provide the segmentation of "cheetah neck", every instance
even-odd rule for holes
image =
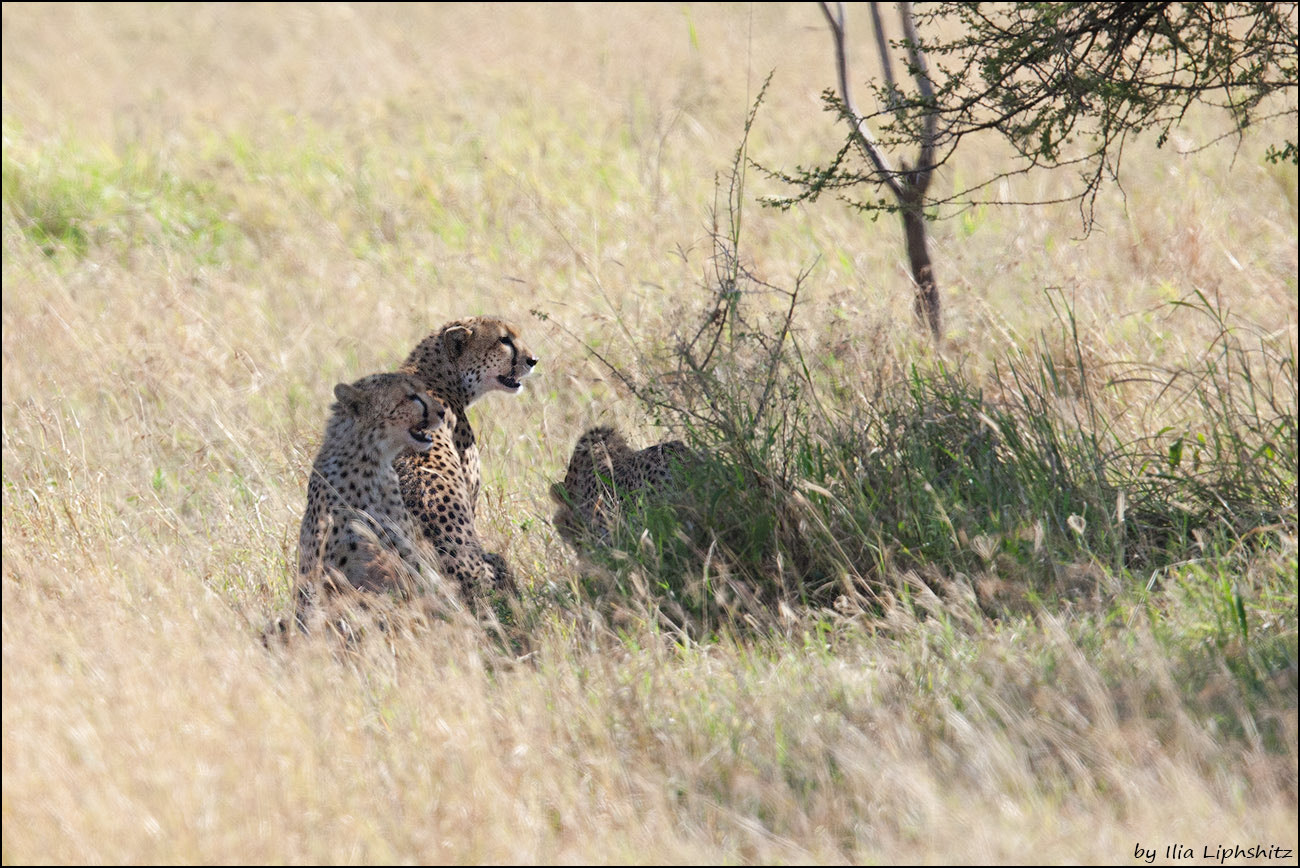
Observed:
[[[399,371],[419,378],[431,392],[443,400],[456,418],[453,438],[460,451],[475,443],[475,436],[466,411],[467,407],[482,395],[472,393],[455,365],[447,356],[440,338],[425,341],[413,351]]]
[[[400,503],[400,484],[393,461],[402,450],[386,449],[383,444],[371,437],[351,418],[335,418],[327,428],[326,442],[313,466],[313,473],[319,476],[351,507],[378,515],[397,496]]]
[[[451,409],[459,414],[481,395],[472,394],[455,364],[448,356],[440,337],[420,343],[398,371],[417,377],[435,394],[452,405]]]

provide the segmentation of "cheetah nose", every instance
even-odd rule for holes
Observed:
[[[529,368],[535,367],[539,360],[538,358],[529,356],[524,359]]]

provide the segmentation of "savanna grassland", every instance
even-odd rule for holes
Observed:
[[[946,316],[939,349],[915,325],[898,220],[871,220],[829,199],[784,213],[757,200],[791,192],[734,158],[763,81],[774,72],[746,140],[750,159],[782,170],[827,159],[842,137],[818,95],[835,80],[824,23],[814,4],[502,6],[3,5],[3,862],[1121,862],[1166,847],[1297,846],[1296,499],[1297,169],[1262,159],[1283,125],[1184,155],[1216,132],[1214,116],[1195,117],[1160,150],[1140,139],[1125,152],[1123,189],[1106,187],[1086,238],[1077,207],[981,207],[934,222],[932,245]],[[290,610],[299,517],[335,383],[394,367],[441,322],[481,313],[514,319],[541,362],[518,398],[492,394],[470,410],[485,456],[479,529],[519,573],[521,595],[493,612],[456,612],[345,648],[320,637],[264,648],[262,629]],[[549,492],[583,429],[616,423],[638,444],[678,435],[717,454],[699,465],[679,513],[645,508],[610,551],[581,561],[552,528]],[[680,349],[721,302],[718,349],[700,370],[682,372]],[[995,141],[960,154],[936,185],[988,172],[1003,152]],[[1001,199],[1055,198],[1070,176],[1047,173],[1007,182]],[[866,11],[850,8],[859,75],[868,75]]]

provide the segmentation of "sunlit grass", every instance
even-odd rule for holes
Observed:
[[[833,73],[816,7],[451,7],[5,6],[3,13],[3,854],[5,862],[1120,861],[1143,845],[1296,842],[1295,370],[1297,270],[1295,168],[1262,162],[1270,131],[1186,158],[1139,143],[1126,156],[1126,191],[1106,190],[1088,239],[1072,209],[983,209],[934,225],[935,266],[945,301],[946,346],[935,352],[914,327],[899,227],[826,202],[788,215],[744,204],[743,263],[765,282],[788,289],[806,271],[792,327],[812,385],[792,403],[786,445],[762,452],[803,500],[758,520],[772,500],[742,477],[706,517],[730,541],[749,533],[753,556],[712,560],[707,582],[689,547],[663,572],[676,514],[663,514],[618,563],[581,562],[551,528],[549,491],[586,426],[614,423],[645,444],[663,432],[585,345],[645,382],[675,331],[694,325],[711,299],[714,206],[760,82],[776,70],[750,139],[750,156],[781,167],[822,158],[840,137],[816,98]],[[454,617],[346,652],[314,640],[267,652],[259,638],[269,619],[287,612],[306,477],[335,383],[393,367],[432,327],[481,312],[513,318],[542,362],[519,398],[489,397],[471,411],[485,451],[480,529],[513,563],[527,588],[507,636]],[[1073,473],[1056,489],[1038,447],[1052,437],[1086,452],[1095,433],[1105,473]],[[763,587],[762,606],[716,600],[722,570]],[[694,482],[712,493],[748,452],[735,447]],[[795,563],[780,534],[802,536],[808,563]],[[950,471],[956,461],[986,472],[971,483]],[[1051,190],[1051,175],[1027,181],[1026,197]]]

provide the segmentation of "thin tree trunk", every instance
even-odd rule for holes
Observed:
[[[901,211],[906,241],[907,252],[915,287],[914,311],[919,321],[928,327],[935,341],[940,340],[940,300],[928,249],[926,221],[919,204],[910,204]]]

